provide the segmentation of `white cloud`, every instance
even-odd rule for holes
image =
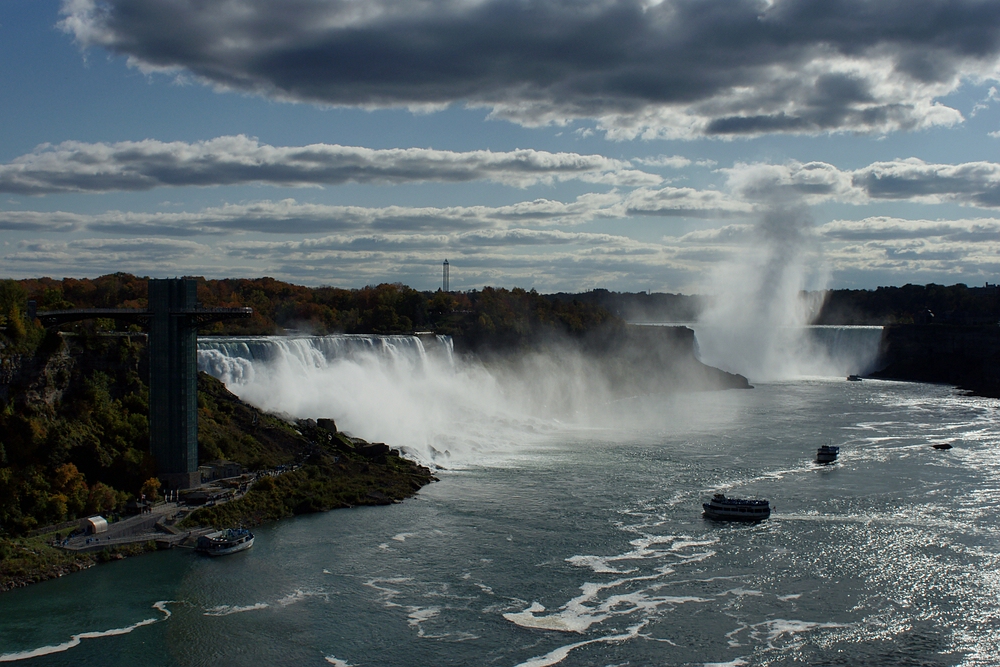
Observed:
[[[829,201],[854,204],[866,204],[876,201],[907,201],[926,204],[955,203],[983,208],[1000,207],[1000,164],[981,161],[950,165],[928,163],[916,158],[877,162],[856,170],[841,170],[830,164],[819,162],[802,163],[795,161],[779,164],[756,163],[748,164],[739,163],[719,171],[727,175],[727,187],[737,196],[748,201],[770,201],[776,198],[796,199],[811,204]]]
[[[636,189],[626,196],[625,205],[629,213],[645,215],[699,217],[729,217],[751,213],[753,209],[751,204],[731,197],[721,192],[713,190],[699,190],[692,188],[665,187],[657,189],[647,188]]]
[[[627,162],[594,155],[524,150],[505,152],[480,151],[460,152],[416,148],[376,149],[325,144],[277,148],[239,134],[192,143],[149,140],[108,144],[70,141],[55,145],[45,145],[0,166],[0,191],[21,194],[43,194],[65,192],[139,191],[168,186],[209,186],[255,184],[298,187],[359,183],[392,184],[422,182],[462,182],[484,180],[517,187],[571,180],[625,186],[654,185],[663,181],[660,177],[631,168]]]
[[[654,158],[637,158],[632,161],[646,166],[659,167],[666,167],[674,169],[680,169],[690,165],[692,161],[686,157],[674,155],[674,156],[661,155]]]

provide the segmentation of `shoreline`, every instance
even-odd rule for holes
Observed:
[[[359,506],[396,504],[414,496],[426,485],[437,481],[430,469],[401,456],[398,451],[339,433],[334,438],[344,449],[346,441],[363,451],[374,446],[376,455],[335,450],[314,452],[302,467],[273,476],[261,477],[242,495],[210,507],[197,507],[176,523],[162,517],[155,525],[164,525],[165,529],[141,533],[132,540],[108,545],[103,548],[68,549],[53,544],[59,530],[38,533],[31,537],[0,537],[0,593],[80,572],[102,564],[138,556],[165,548],[184,548],[183,542],[210,527],[256,526],[297,516]],[[162,515],[174,517],[188,507],[176,505]]]

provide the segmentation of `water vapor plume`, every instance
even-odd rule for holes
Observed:
[[[733,260],[718,267],[712,278],[711,293],[715,296],[698,320],[697,337],[702,361],[728,371],[740,373],[754,380],[780,379],[804,375],[841,374],[832,368],[826,355],[812,344],[805,328],[819,311],[822,301],[815,291],[824,288],[828,277],[824,269],[808,209],[801,202],[772,201],[761,207],[750,244],[740,249]]]

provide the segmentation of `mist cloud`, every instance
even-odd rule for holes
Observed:
[[[885,132],[961,123],[961,113],[936,101],[968,81],[997,80],[1000,48],[1000,4],[975,0],[662,0],[475,0],[367,0],[232,0],[226,3],[179,0],[63,0],[61,27],[85,47],[99,47],[124,56],[142,70],[181,73],[223,90],[248,92],[276,99],[365,108],[396,107],[431,110],[457,103],[490,109],[491,115],[529,126],[591,118],[612,137],[750,136],[770,133]]]

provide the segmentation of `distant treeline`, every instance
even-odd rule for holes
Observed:
[[[667,293],[626,293],[613,292],[605,289],[596,289],[579,294],[561,293],[546,295],[551,299],[566,303],[575,301],[603,308],[613,315],[626,321],[640,323],[656,323],[671,322],[675,323],[694,322],[698,317],[706,301],[704,297]]]
[[[601,326],[621,323],[604,308],[590,299],[548,298],[532,290],[492,288],[462,292],[422,292],[400,284],[383,284],[357,289],[297,286],[270,278],[209,280],[198,278],[198,299],[201,307],[251,307],[254,312],[251,319],[219,322],[200,331],[204,334],[255,335],[280,333],[291,330],[320,334],[337,332],[389,334],[428,331],[455,336],[458,343],[472,349],[485,346],[510,347],[539,336],[558,335],[577,336]],[[147,278],[121,273],[90,279],[38,279],[0,281],[0,324],[18,340],[30,335],[31,323],[24,322],[27,300],[34,299],[38,311],[84,308],[145,308],[147,304]],[[108,319],[68,324],[63,330],[98,331],[127,327]]]
[[[832,290],[827,292],[824,304],[815,321],[816,324],[870,324],[874,325],[920,323],[965,324],[997,324],[1000,319],[1000,287],[988,284],[984,287],[969,287],[964,284],[945,286],[935,284],[919,285],[908,284],[901,287],[879,287],[874,290]]]
[[[711,297],[661,293],[622,293],[599,289],[577,294],[562,293],[543,295],[531,290],[486,287],[465,292],[422,292],[398,283],[351,289],[299,286],[269,278],[208,280],[198,278],[198,299],[203,308],[248,306],[254,309],[253,318],[216,323],[202,330],[202,334],[256,335],[281,333],[290,330],[314,333],[403,333],[427,331],[455,336],[457,344],[476,349],[487,346],[503,348],[518,345],[532,338],[556,334],[579,336],[596,329],[631,322],[695,322]],[[902,287],[880,287],[874,290],[829,290],[815,319],[815,324],[980,323],[1000,320],[1000,290],[994,285],[980,287],[907,284]],[[148,279],[119,272],[94,279],[58,279],[0,280],[0,327],[12,341],[38,341],[39,335],[23,317],[28,299],[35,299],[39,311],[78,308],[145,308]],[[63,330],[93,331],[121,329],[112,319],[69,324]]]

